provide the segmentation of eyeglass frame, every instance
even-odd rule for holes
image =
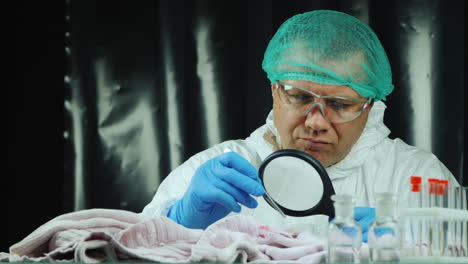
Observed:
[[[280,86],[287,86],[301,90],[312,95],[314,98],[333,99],[349,100],[354,102],[363,104],[361,108],[354,117],[348,120],[340,121],[332,121],[327,118],[328,114],[325,114],[323,104],[319,102],[313,102],[306,112],[304,112],[304,116],[308,114],[314,108],[316,104],[319,104],[322,114],[326,120],[332,123],[342,123],[349,122],[355,119],[361,115],[364,110],[369,109],[373,106],[374,102],[374,98],[370,97],[365,101],[354,98],[339,96],[322,96],[315,93],[304,88],[288,84],[280,83],[282,82],[278,81],[274,85],[275,87],[275,91],[279,89]],[[324,108],[328,110],[327,106]]]

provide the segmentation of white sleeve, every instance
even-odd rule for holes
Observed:
[[[163,180],[151,202],[145,206],[141,214],[149,217],[160,216],[166,216],[171,206],[177,201],[182,198],[189,185],[192,178],[199,166],[211,159],[223,153],[227,150],[235,151],[245,158],[255,166],[259,162],[255,158],[255,152],[248,148],[244,140],[230,140],[216,145],[193,156],[181,165],[175,169]]]
[[[213,147],[212,149],[208,149],[193,156],[171,172],[162,182],[159,186],[157,191],[151,202],[147,205],[146,205],[141,213],[143,215],[152,217],[157,216],[166,216],[171,206],[177,201],[182,198],[189,185],[192,178],[199,166],[208,160],[216,156],[216,151],[213,150],[217,147]]]
[[[166,216],[171,206],[178,200],[182,197],[185,192],[196,169],[190,160],[184,163],[170,173],[162,182],[159,186],[157,191],[151,202],[145,206],[141,214],[147,216],[151,217],[160,216]]]

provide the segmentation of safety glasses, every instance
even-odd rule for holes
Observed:
[[[366,109],[370,108],[373,105],[374,99],[370,98],[364,101],[358,99],[338,96],[322,96],[300,87],[297,87],[279,82],[273,85],[275,89],[278,93],[281,101],[290,111],[294,111],[296,114],[305,116],[316,107],[318,107],[322,114],[329,122],[336,123],[342,123],[354,120]]]

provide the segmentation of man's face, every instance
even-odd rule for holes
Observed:
[[[275,125],[281,138],[281,149],[297,149],[308,153],[321,162],[324,167],[328,167],[342,160],[349,152],[362,133],[368,118],[368,111],[364,111],[354,120],[342,123],[331,123],[324,117],[318,107],[316,107],[306,115],[300,115],[291,110],[283,104],[279,96],[278,91],[272,86],[274,119]],[[282,83],[306,89],[320,95],[349,97],[361,100],[366,100],[367,98],[362,97],[350,87],[335,85],[324,85],[308,81],[292,80],[284,80]]]

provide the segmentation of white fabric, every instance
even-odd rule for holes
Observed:
[[[29,235],[9,248],[9,253],[0,252],[0,262],[22,262],[99,263],[103,262],[112,263],[120,262],[131,263],[275,263],[325,263],[327,241],[306,231],[286,229],[282,230],[271,228],[260,223],[251,216],[238,214],[225,217],[208,226],[206,230],[190,229],[176,223],[164,216],[148,217],[124,210],[95,208],[63,214],[49,221],[35,230]]]
[[[380,101],[375,103],[370,112],[366,126],[361,136],[348,154],[343,160],[327,169],[336,193],[356,195],[357,206],[366,206],[375,207],[374,194],[380,192],[391,192],[397,194],[399,201],[399,207],[405,207],[408,203],[410,186],[409,181],[409,176],[422,176],[424,181],[429,178],[449,179],[450,184],[459,185],[451,173],[438,159],[435,155],[407,144],[401,140],[387,138],[391,131],[382,123],[386,105]],[[143,209],[142,214],[149,216],[165,216],[172,204],[182,197],[189,184],[192,177],[199,166],[210,159],[223,153],[226,148],[238,153],[249,161],[257,168],[266,157],[273,152],[273,146],[264,139],[264,134],[269,130],[275,135],[279,146],[280,139],[273,122],[273,114],[271,111],[265,124],[256,130],[244,140],[232,140],[221,143],[195,155],[173,171],[166,178],[160,185],[152,201]],[[306,224],[311,228],[321,229],[328,224],[328,218],[323,215],[296,218],[288,216],[285,220],[261,198],[257,199],[259,206],[255,209],[250,209],[242,206],[241,214],[251,215],[266,224],[277,227]]]

